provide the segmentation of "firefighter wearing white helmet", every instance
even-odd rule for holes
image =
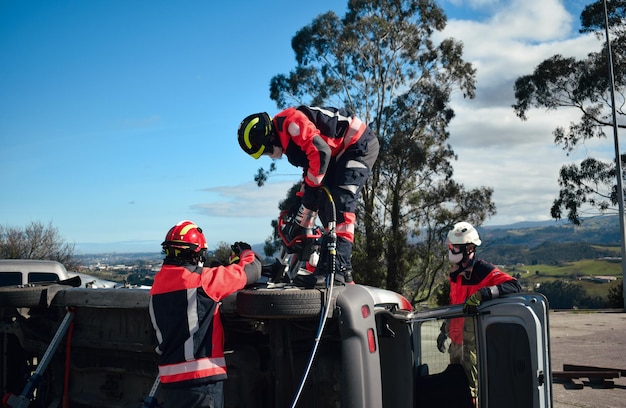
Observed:
[[[482,242],[477,231],[470,223],[466,222],[460,222],[455,224],[452,230],[450,230],[447,237],[449,242],[455,245],[471,244],[475,244],[476,246],[480,246]]]
[[[521,288],[517,280],[490,263],[476,257],[476,248],[482,244],[478,231],[469,222],[459,222],[448,232],[446,241],[448,252],[448,259],[453,265],[449,276],[450,286],[450,304],[463,304],[463,313],[476,314],[478,306],[483,302],[493,299],[506,294],[520,292]],[[441,333],[437,341],[439,351],[446,352],[445,346],[448,336],[451,341],[449,348],[451,363],[459,363],[463,365],[469,380],[472,397],[476,400],[478,394],[477,385],[477,374],[474,329],[473,319],[456,318],[444,323],[441,328]]]

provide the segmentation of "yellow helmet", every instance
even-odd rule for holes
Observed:
[[[271,153],[270,149],[272,144],[273,134],[272,119],[266,112],[261,113],[253,114],[246,117],[240,124],[238,130],[238,140],[242,150],[257,160],[263,153]]]

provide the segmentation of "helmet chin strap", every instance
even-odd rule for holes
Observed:
[[[206,248],[202,248],[199,252],[197,256],[198,262],[198,266],[202,267],[206,261],[207,256],[207,252],[208,252]]]
[[[470,276],[471,278],[472,269],[467,270],[473,263],[474,255],[476,251],[472,249],[471,251],[464,251],[463,255],[463,259],[458,263],[457,262],[458,268],[452,273],[455,276],[461,275],[464,279],[469,280]]]
[[[272,153],[270,154],[270,158],[273,159],[280,159],[283,153],[283,149],[280,146],[272,145]]]
[[[475,252],[475,248],[470,248],[469,245],[465,251],[464,250],[463,256],[463,260],[460,262],[462,263],[471,261],[473,259]]]

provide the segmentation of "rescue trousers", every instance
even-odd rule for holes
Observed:
[[[357,205],[364,186],[371,172],[379,153],[379,142],[375,134],[368,128],[358,141],[333,160],[330,165],[323,184],[328,188],[333,198],[336,212],[337,254],[337,264],[338,270],[352,270],[351,258],[355,227]],[[332,219],[332,209],[325,199],[319,209],[319,217],[323,224],[327,225]]]
[[[477,398],[478,394],[478,378],[477,359],[475,335],[475,329],[474,320],[471,318],[464,318],[463,333],[463,344],[452,342],[449,349],[450,357],[450,362],[454,364],[462,364],[469,382],[470,393],[473,398]]]
[[[191,407],[214,408],[223,408],[223,380],[218,382],[189,387],[179,388],[169,388],[163,387],[161,393],[163,396],[164,407],[171,408],[187,408]]]

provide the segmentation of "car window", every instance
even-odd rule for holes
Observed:
[[[422,365],[426,364],[428,368],[428,374],[434,374],[442,372],[446,369],[450,362],[450,357],[448,353],[441,353],[437,347],[437,338],[440,333],[440,328],[443,321],[437,320],[430,320],[428,321],[421,322],[420,334],[421,344],[421,352],[420,356]]]
[[[533,406],[532,394],[526,391],[533,389],[535,382],[534,375],[531,364],[532,358],[531,350],[526,329],[521,325],[513,323],[493,323],[486,328],[487,352],[487,371],[490,375],[488,390],[488,399],[493,406],[526,407]]]
[[[55,282],[59,280],[59,279],[58,275],[54,273],[44,272],[29,272],[28,275],[28,281],[29,283],[40,282]]]
[[[416,376],[415,393],[416,406],[432,406],[451,407],[472,406],[472,401],[469,374],[463,364],[462,358],[463,352],[469,352],[470,348],[475,351],[475,347],[468,344],[466,349],[465,345],[461,345],[453,351],[449,339],[444,342],[446,346],[441,352],[438,347],[438,337],[440,337],[442,320],[429,320],[421,322],[420,328],[419,363],[416,368]],[[462,325],[459,329],[464,331],[474,326],[474,319],[466,316],[465,320],[460,320]],[[462,324],[467,322],[467,327]],[[464,338],[465,334],[461,333]]]
[[[4,272],[0,273],[0,286],[8,286],[21,285],[22,283],[22,276],[21,272]]]

